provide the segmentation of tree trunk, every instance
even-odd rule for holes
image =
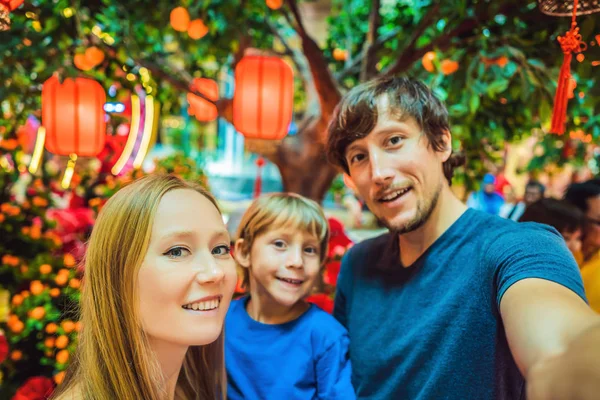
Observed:
[[[299,131],[297,135],[285,137],[278,148],[276,158],[273,160],[278,167],[281,174],[284,191],[297,193],[321,203],[330,187],[333,180],[340,171],[327,161],[325,153],[325,146],[323,142],[315,139],[327,128],[328,118],[318,117],[308,117],[300,123]]]

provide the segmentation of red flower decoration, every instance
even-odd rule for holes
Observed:
[[[324,279],[325,283],[334,286],[336,286],[338,277],[340,270],[341,266],[341,262],[339,261],[332,261],[326,264]]]
[[[308,297],[306,299],[309,303],[313,303],[331,315],[333,312],[334,302],[328,295],[321,293],[315,294]]]
[[[9,349],[8,342],[5,335],[0,331],[0,363],[2,363],[6,358],[9,352]]]
[[[39,376],[30,378],[21,386],[11,400],[45,400],[53,393],[54,385],[51,379],[46,377]]]

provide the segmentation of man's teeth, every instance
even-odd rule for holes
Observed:
[[[385,201],[389,201],[394,199],[406,193],[409,189],[410,188],[404,188],[406,189],[401,189],[393,192],[380,199],[380,200]]]
[[[282,278],[278,278],[278,279],[283,281],[286,282],[293,284],[301,284],[304,282],[301,280],[294,279]]]
[[[205,301],[187,304],[183,306],[184,309],[201,311],[205,311],[212,310],[218,308],[220,303],[220,299],[215,299],[213,300]]]

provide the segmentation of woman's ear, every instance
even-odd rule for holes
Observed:
[[[239,239],[235,241],[234,250],[234,257],[237,262],[241,266],[245,268],[250,268],[250,258],[249,249],[245,249],[244,239]]]

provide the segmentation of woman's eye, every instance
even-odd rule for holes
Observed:
[[[178,258],[183,256],[190,251],[183,247],[173,247],[163,254],[171,258]]]
[[[212,254],[215,255],[220,256],[224,256],[229,255],[231,250],[230,246],[225,245],[221,245],[216,247],[212,250]]]

